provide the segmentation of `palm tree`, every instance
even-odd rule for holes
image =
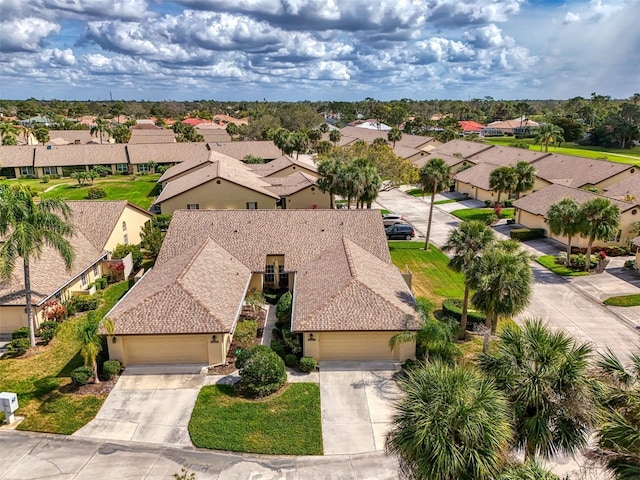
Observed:
[[[347,198],[347,208],[351,209],[351,200],[356,199],[356,208],[358,208],[359,200],[364,190],[364,183],[363,174],[361,166],[361,163],[356,160],[346,166],[343,170],[339,180],[341,193],[345,197]]]
[[[330,209],[334,209],[334,195],[340,192],[340,180],[344,166],[344,164],[338,158],[328,158],[321,161],[318,165],[318,173],[320,177],[317,181],[318,188],[324,193],[328,192],[330,196]]]
[[[30,261],[40,257],[45,246],[50,247],[59,253],[68,269],[72,266],[74,255],[73,248],[67,239],[73,232],[73,226],[68,222],[70,210],[64,201],[55,198],[43,200],[36,204],[29,188],[24,185],[0,185],[0,238],[4,239],[0,246],[0,277],[7,279],[11,278],[18,259],[22,259],[24,276],[26,309],[31,347],[35,346],[35,324],[33,314],[31,296]]]
[[[477,261],[473,262],[469,275],[469,285],[475,291],[471,300],[473,305],[486,314],[486,325],[492,334],[496,334],[498,319],[512,316],[522,312],[527,305],[531,295],[532,272],[530,266],[530,257],[528,253],[520,248],[519,242],[512,240],[507,240],[494,243],[490,247],[485,249]]]
[[[579,215],[580,233],[588,239],[587,249],[585,263],[585,270],[589,272],[592,246],[595,240],[607,240],[615,236],[620,223],[620,209],[608,199],[603,197],[597,197],[584,203],[579,210]]]
[[[599,358],[596,363],[604,389],[599,393],[601,406],[601,411],[599,415],[599,424],[596,430],[596,444],[591,453],[599,461],[620,480],[631,480],[640,478],[640,353],[633,354],[630,358],[630,368],[626,368],[610,350],[603,354],[599,354]]]
[[[558,476],[543,467],[534,459],[530,459],[524,463],[507,467],[496,480],[560,480]]]
[[[503,166],[495,169],[491,172],[489,184],[491,189],[497,191],[497,199],[496,204],[500,204],[500,199],[502,192],[506,192],[508,194],[515,189],[517,181],[517,175],[515,169],[509,166]]]
[[[579,233],[581,228],[579,216],[579,212],[580,208],[576,201],[570,198],[565,198],[560,201],[552,205],[549,209],[546,216],[550,234],[556,235],[567,236],[567,265],[570,265],[572,241],[573,237]]]
[[[394,405],[396,411],[386,441],[386,452],[398,457],[400,473],[405,478],[419,480],[493,480],[501,470],[505,452],[512,437],[507,403],[503,394],[497,390],[493,383],[469,365],[449,365],[436,361],[406,371],[397,381],[403,395]]]
[[[521,194],[533,189],[536,177],[536,170],[530,163],[522,161],[516,164],[513,168],[516,175],[516,180],[515,185],[511,191],[516,194],[516,198],[519,199]]]
[[[34,135],[39,143],[42,143],[44,146],[50,139],[49,131],[47,128],[43,127],[39,127],[34,130]]]
[[[515,325],[507,325],[500,334],[496,353],[481,353],[477,359],[481,370],[495,380],[496,384],[506,395],[514,411],[515,446],[524,449],[526,459],[532,459],[539,454],[546,458],[561,452],[570,454],[585,446],[594,420],[593,409],[592,382],[588,375],[589,359],[592,351],[590,345],[577,343],[572,337],[561,331],[552,331],[538,319],[527,319],[522,328]]]
[[[341,132],[338,130],[333,130],[329,132],[329,140],[334,143],[334,146],[337,146],[337,143],[340,141],[341,137]]]
[[[373,202],[377,197],[382,184],[382,180],[375,166],[367,162],[366,165],[361,166],[361,170],[362,192],[359,199],[362,209],[366,203],[367,209],[371,208]]]
[[[565,141],[564,136],[564,130],[560,127],[556,125],[552,124],[542,124],[539,128],[534,139],[534,144],[540,143],[540,151],[542,151],[543,144],[545,148],[545,152],[548,152],[549,144],[552,143],[558,145]]]
[[[102,321],[96,312],[91,312],[77,325],[76,336],[81,345],[80,352],[83,358],[85,366],[93,369],[93,380],[96,384],[100,383],[98,374],[97,363],[97,357],[102,349],[102,342],[100,334],[101,327],[105,328],[108,334],[112,334],[114,330],[114,324],[109,318]]]
[[[422,319],[423,325],[419,331],[408,331],[400,332],[391,337],[389,341],[389,346],[393,351],[400,345],[404,343],[415,341],[416,349],[424,350],[424,357],[426,361],[436,359],[451,364],[461,355],[461,351],[455,344],[453,340],[453,331],[454,327],[453,322],[445,322],[434,318],[432,314],[434,306],[432,302],[423,297],[417,297],[415,304],[415,309]]]
[[[322,138],[322,132],[317,129],[313,129],[307,132],[307,136],[308,138],[311,143],[313,149],[316,150],[319,142]]]
[[[494,242],[495,238],[493,230],[484,223],[479,221],[464,221],[456,229],[451,232],[447,241],[442,248],[442,252],[453,252],[453,256],[449,262],[449,267],[458,272],[462,272],[465,277],[465,286],[460,327],[458,336],[462,341],[465,337],[466,333],[471,274],[473,264],[487,247]]]
[[[7,122],[0,122],[0,136],[2,139],[2,145],[15,145],[17,142],[17,137],[19,133],[19,130],[17,126],[11,123]]]
[[[111,134],[111,128],[107,120],[103,119],[100,117],[96,117],[94,121],[96,124],[90,127],[90,133],[92,136],[97,134],[99,136],[100,144],[104,143],[103,142],[103,134]],[[180,122],[175,122],[178,123]]]
[[[388,132],[387,137],[390,143],[391,141],[394,149],[397,141],[401,140],[402,136],[402,132],[399,128],[395,127],[394,127]]]
[[[431,194],[431,198],[427,230],[424,249],[428,251],[430,237],[433,209],[435,194],[440,192],[449,186],[452,180],[452,176],[451,167],[445,163],[441,158],[432,158],[420,169],[419,180],[423,191]]]

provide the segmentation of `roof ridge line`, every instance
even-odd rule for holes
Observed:
[[[345,251],[345,253],[351,277],[353,278],[357,278],[357,273],[350,249],[348,243],[350,240],[343,235],[342,237],[342,241]]]

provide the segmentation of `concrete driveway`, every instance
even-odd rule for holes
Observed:
[[[133,441],[186,446],[192,446],[187,427],[198,394],[206,379],[201,366],[130,366],[125,370],[95,418],[75,433],[76,436],[113,440]]]
[[[399,391],[392,376],[397,369],[396,365],[388,362],[320,362],[320,380],[324,455],[357,454],[384,450],[384,443],[393,413],[392,403],[398,397]]]

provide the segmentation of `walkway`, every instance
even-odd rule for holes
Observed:
[[[623,280],[607,273],[585,277],[574,277],[570,280],[557,276],[535,262],[531,262],[535,278],[531,301],[525,312],[517,318],[540,317],[552,327],[563,329],[577,338],[592,342],[596,349],[601,351],[608,347],[621,358],[626,358],[633,352],[637,352],[640,347],[640,331],[635,330],[619,316],[619,312],[604,306],[599,298],[593,294],[599,284],[614,285],[615,291],[627,291],[636,287]],[[380,193],[377,203],[384,208],[401,214],[421,232],[426,232],[429,206],[429,198],[416,198],[397,190]],[[431,242],[438,247],[446,242],[449,234],[458,224],[460,220],[444,211],[479,206],[480,202],[472,200],[434,206]],[[537,255],[557,252],[562,248],[548,240],[529,241],[526,248]],[[640,319],[640,312],[629,311],[628,315]],[[495,230],[499,233],[506,231],[507,226],[500,226]]]

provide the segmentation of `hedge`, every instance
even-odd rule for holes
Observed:
[[[462,320],[462,300],[458,299],[445,299],[442,304],[442,310],[444,315],[454,319],[459,322]],[[486,316],[481,312],[469,309],[467,313],[467,330],[474,330],[475,325],[484,325],[486,321]]]
[[[541,228],[518,228],[510,231],[510,238],[522,241],[537,239],[545,237],[545,229]]]

